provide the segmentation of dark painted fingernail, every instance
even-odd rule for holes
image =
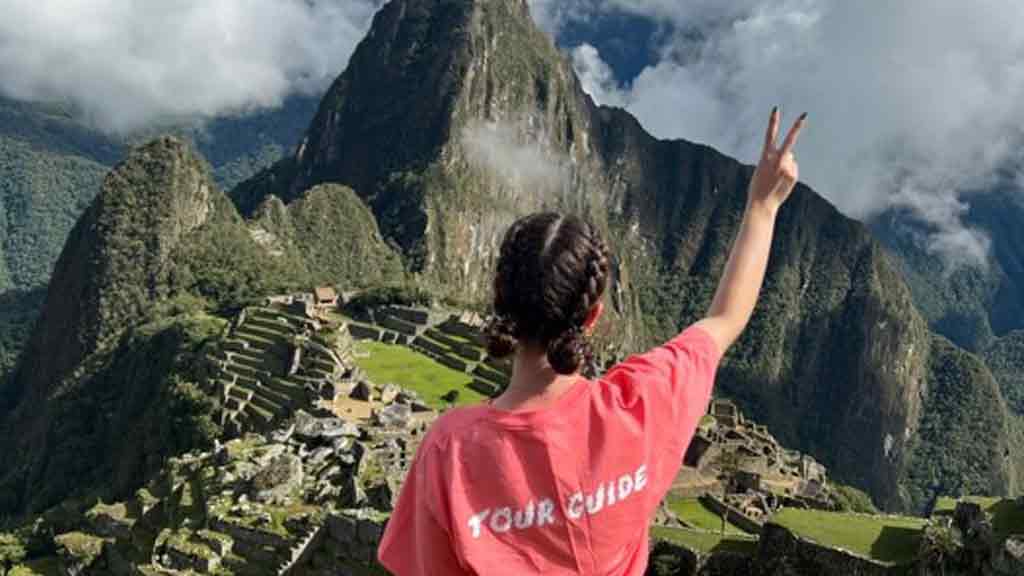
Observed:
[[[806,112],[802,114],[799,119],[802,121],[806,119],[808,115],[808,113]]]
[[[772,115],[777,114],[778,110],[778,106],[774,106],[772,110]]]

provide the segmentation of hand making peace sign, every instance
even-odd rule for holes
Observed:
[[[763,149],[759,163],[750,182],[749,195],[749,202],[776,209],[788,199],[799,177],[798,165],[792,153],[792,149],[804,124],[807,114],[801,114],[787,135],[781,148],[776,145],[779,129],[780,115],[777,107],[772,111]]]

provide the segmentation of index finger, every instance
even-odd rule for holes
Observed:
[[[766,134],[764,147],[766,151],[774,148],[778,135],[780,119],[779,114],[778,107],[774,107],[771,112],[769,124]]]
[[[790,152],[792,148],[795,144],[802,129],[808,113],[803,113],[794,124],[790,131],[787,135],[780,154],[783,156]]]

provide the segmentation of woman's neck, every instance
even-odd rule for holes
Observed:
[[[522,411],[546,408],[555,402],[577,382],[579,374],[565,375],[558,374],[547,361],[546,352],[529,348],[518,350],[514,358],[510,383],[504,393],[492,402],[493,406],[503,410]]]

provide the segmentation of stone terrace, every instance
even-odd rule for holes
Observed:
[[[309,409],[321,399],[333,399],[336,387],[355,378],[349,338],[343,329],[329,329],[315,319],[280,305],[246,308],[235,320],[219,351],[213,357],[215,386],[222,399],[222,422],[229,437],[236,437],[248,431],[268,430],[299,408]]]

